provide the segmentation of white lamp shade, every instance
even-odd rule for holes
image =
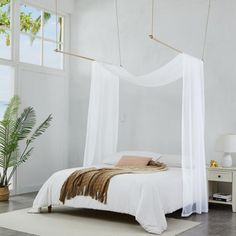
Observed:
[[[228,134],[230,135],[225,135],[221,138],[223,138],[222,141],[222,147],[224,152],[232,153],[236,152],[236,134]]]

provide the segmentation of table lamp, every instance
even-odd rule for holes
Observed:
[[[222,141],[222,146],[224,153],[224,155],[222,161],[222,166],[225,167],[232,167],[232,158],[231,153],[235,153],[236,151],[236,134],[227,134],[229,135],[224,135]]]

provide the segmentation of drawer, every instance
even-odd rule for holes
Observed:
[[[232,182],[232,172],[225,172],[221,171],[223,172],[217,171],[208,171],[208,180],[211,181],[227,182]]]

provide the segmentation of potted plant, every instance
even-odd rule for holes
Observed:
[[[11,100],[6,110],[3,118],[0,122],[0,201],[5,201],[9,199],[9,185],[12,178],[18,166],[25,162],[29,158],[32,153],[33,149],[32,144],[35,139],[43,134],[50,125],[52,118],[50,114],[45,121],[41,124],[33,131],[36,124],[36,115],[35,111],[33,107],[28,107],[24,109],[22,113],[18,116],[18,112],[20,101],[19,96],[14,96]],[[19,146],[23,141],[23,145]]]

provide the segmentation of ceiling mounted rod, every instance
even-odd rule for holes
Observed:
[[[115,6],[116,20],[117,32],[118,46],[119,60],[120,66],[122,66],[121,51],[120,35],[119,24],[118,9],[118,0],[115,0]]]
[[[205,52],[207,37],[208,33],[209,19],[211,7],[211,0],[209,0],[208,3],[208,7],[207,18],[205,30],[204,40],[203,45],[202,55],[202,59],[203,61],[205,56]]]
[[[179,53],[184,53],[181,50],[174,47],[160,40],[156,37],[154,35],[154,6],[155,8],[154,0],[152,0],[152,5],[151,9],[152,7],[151,20],[151,34],[149,35],[150,39],[151,39],[165,46],[166,47],[170,48],[170,49],[175,51]]]
[[[77,54],[64,51],[57,49],[53,50],[58,53],[60,53],[71,56],[78,57],[83,59],[93,61],[97,61],[95,59],[84,56]]]
[[[154,6],[155,8],[154,0],[152,0],[152,4],[151,23],[151,34],[149,35],[150,39],[151,39],[173,50],[179,53],[183,53],[184,52],[179,49],[174,47],[160,40],[156,37],[154,35]],[[204,60],[206,44],[208,31],[209,21],[210,12],[211,8],[211,0],[208,0],[208,7],[206,23],[204,37],[203,47],[202,54],[202,58],[201,56],[202,61]]]
[[[55,52],[64,54],[70,56],[72,56],[87,60],[92,61],[97,61],[96,59],[85,56],[79,54],[73,53],[58,49],[58,44],[59,44],[57,40],[58,37],[57,26],[56,24],[56,49],[54,50]],[[117,31],[118,43],[119,61],[120,66],[122,67],[121,60],[121,55],[120,38],[119,24],[118,13],[118,7],[117,0],[115,0],[115,7],[116,21]],[[55,0],[55,5],[56,15],[56,19],[58,16],[58,0]],[[105,63],[110,65],[114,65],[114,64],[106,62],[100,62]]]
[[[179,53],[184,53],[182,51],[176,48],[175,48],[172,46],[162,41],[157,38],[156,39],[153,35],[149,35],[150,38],[159,43],[175,51]]]
[[[60,50],[58,49],[53,50],[58,53],[61,53],[66,55],[75,57],[91,61],[96,61],[98,60],[89,57],[83,56],[82,55],[69,52]],[[101,61],[98,62],[103,63],[110,65],[114,65],[114,63],[107,62]]]

